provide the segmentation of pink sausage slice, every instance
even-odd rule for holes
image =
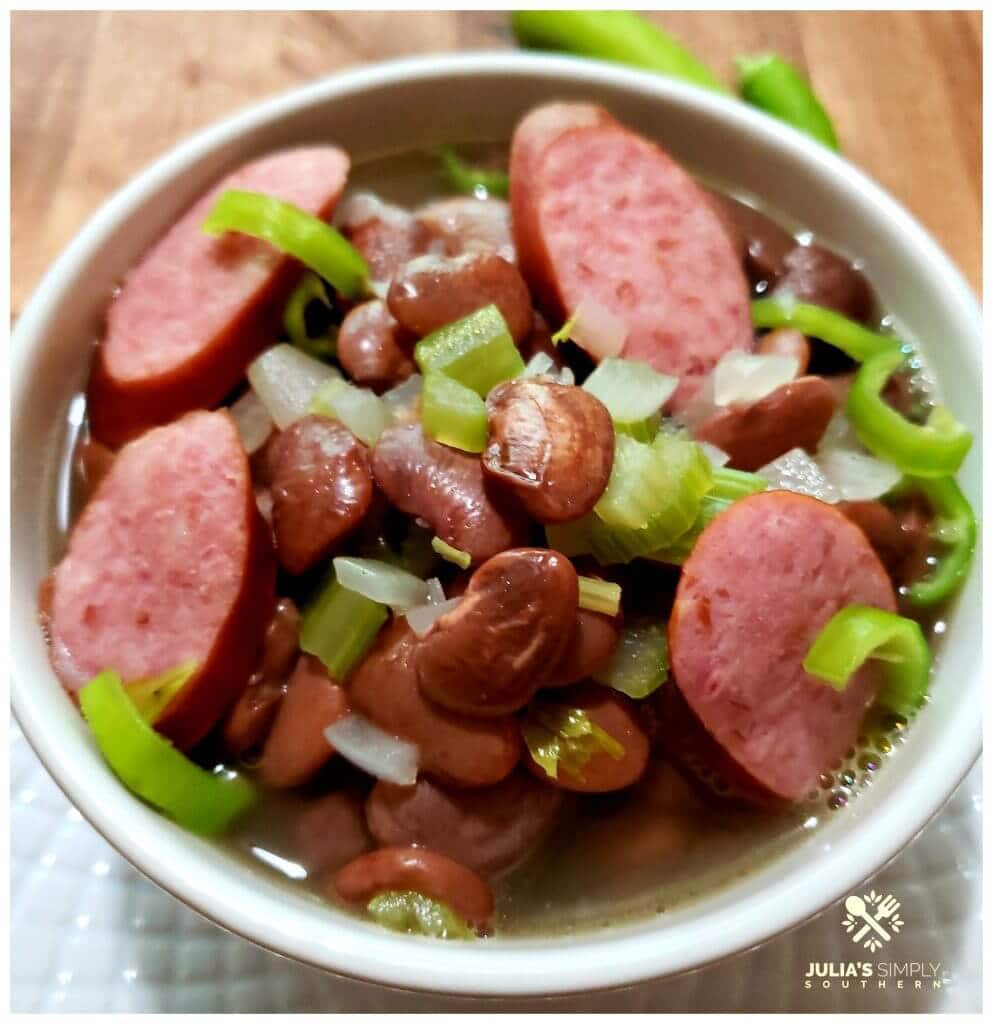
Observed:
[[[345,153],[333,146],[281,151],[243,166],[204,195],[127,275],[108,312],[106,334],[98,347],[89,387],[90,422],[96,439],[115,447],[154,425],[165,423],[194,408],[213,407],[238,383],[251,359],[274,338],[285,299],[300,273],[300,265],[264,243],[235,233],[213,238],[200,228],[219,193],[231,188],[268,193],[326,219],[331,215],[345,184],[350,162]]]
[[[153,430],[122,448],[73,529],[67,554],[54,570],[50,620],[51,656],[54,669],[68,690],[76,691],[103,668],[115,668],[126,682],[150,676],[191,659],[200,669],[168,707],[156,727],[185,750],[202,738],[241,691],[257,662],[266,627],[273,613],[275,566],[270,537],[256,507],[247,457],[232,418],[225,412],[194,412],[167,426]]]
[[[879,680],[871,664],[859,671],[842,694],[802,670],[803,659],[821,628],[843,606],[858,603],[895,611],[895,594],[885,570],[862,532],[834,507],[798,494],[772,490],[736,502],[704,531],[683,568],[669,625],[669,641],[675,682],[693,713],[717,743],[760,786],[785,800],[800,800],[815,786],[819,773],[830,769],[856,741],[862,717],[875,696]]]
[[[654,144],[611,120],[560,131],[559,116],[550,142],[541,150],[533,140],[534,128],[528,128],[523,140],[515,133],[514,148],[525,147],[515,164],[526,170],[515,178],[513,155],[511,181],[515,239],[524,276],[552,313],[564,318],[585,299],[607,308],[625,323],[629,331],[623,354],[682,379],[671,405],[677,410],[693,396],[700,382],[728,350],[752,348],[748,285],[739,257],[706,194],[680,165]]]

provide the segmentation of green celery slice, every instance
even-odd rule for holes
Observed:
[[[581,575],[578,577],[579,587],[579,607],[591,611],[614,617],[619,614],[622,591],[619,584]]]
[[[560,767],[582,782],[584,766],[596,755],[605,754],[618,761],[625,756],[625,749],[621,743],[591,720],[585,710],[541,701],[532,703],[524,720],[522,730],[526,745],[533,759],[550,778],[557,779]]]
[[[458,549],[444,541],[439,536],[434,536],[431,541],[431,547],[440,557],[449,562],[458,566],[462,569],[467,569],[470,565],[472,560],[471,556],[468,552]]]
[[[415,891],[402,891],[388,890],[375,895],[367,905],[368,914],[379,924],[397,932],[443,939],[456,939],[463,940],[476,938],[476,934],[466,922],[447,905]]]
[[[667,679],[669,665],[666,623],[662,622],[653,622],[628,626],[622,632],[619,644],[607,666],[593,677],[595,681],[619,691],[634,699],[643,699],[659,688]]]

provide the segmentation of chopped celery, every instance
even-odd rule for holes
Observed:
[[[283,326],[293,346],[316,358],[331,359],[336,355],[336,332],[326,331],[322,334],[312,336],[308,329],[306,312],[311,303],[318,302],[330,311],[332,307],[323,282],[320,277],[312,272],[307,272],[290,296],[284,309],[283,318]]]
[[[350,299],[359,295],[367,288],[369,269],[362,255],[335,229],[319,218],[291,204],[262,193],[227,189],[216,201],[202,225],[202,230],[213,235],[234,231],[264,240],[277,249],[299,260],[333,285],[338,292]]]
[[[517,376],[523,372],[524,364],[504,319],[496,306],[491,304],[455,322],[438,329],[415,345],[415,360],[424,376],[433,371],[442,373],[475,392],[483,399],[496,384]]]
[[[659,432],[662,422],[662,416],[657,414],[638,421],[628,422],[613,422],[616,433],[622,433],[638,441],[649,443],[655,439]]]
[[[587,377],[582,387],[600,400],[609,412],[617,430],[642,439],[651,440],[657,431],[660,410],[676,389],[679,379],[661,374],[645,363],[623,358],[609,357],[602,360],[595,370]]]
[[[361,441],[370,447],[374,446],[380,435],[393,421],[387,406],[371,389],[360,388],[343,380],[331,379],[319,387],[307,407],[308,412],[336,419],[346,427]]]
[[[522,731],[530,755],[550,778],[557,779],[560,766],[570,775],[582,781],[584,767],[595,755],[606,754],[617,761],[625,756],[625,749],[621,743],[590,719],[584,710],[551,703],[535,702],[530,707],[524,720]]]
[[[319,592],[304,610],[300,626],[300,649],[315,656],[324,664],[332,678],[340,682],[344,681],[351,670],[368,651],[390,614],[385,606],[343,586],[332,573]]]
[[[439,151],[442,167],[442,176],[454,191],[481,199],[490,197],[507,198],[509,194],[509,175],[504,171],[477,167],[468,164],[460,158],[454,149],[445,145]]]
[[[422,396],[421,417],[422,425],[426,434],[441,443],[467,452],[478,453],[484,451],[488,435],[487,411],[483,399],[473,390],[440,372],[429,372],[424,376]]]
[[[398,932],[444,939],[474,939],[477,933],[447,905],[414,891],[390,891],[380,892],[371,899],[367,906],[368,913],[378,924]]]
[[[581,575],[578,577],[579,587],[579,607],[591,611],[613,616],[617,616],[620,610],[621,588],[619,584]]]
[[[471,563],[471,555],[467,552],[456,548],[446,542],[436,535],[431,539],[431,546],[436,553],[445,560],[458,566],[462,569],[468,568]]]
[[[195,661],[188,660],[157,675],[129,682],[125,686],[126,693],[144,720],[153,725],[172,700],[192,677],[199,667]]]
[[[551,337],[552,344],[556,345],[570,340],[572,332],[578,318],[578,310],[576,310]]]
[[[203,835],[218,835],[255,800],[255,791],[247,779],[229,772],[213,773],[200,767],[186,757],[145,721],[123,687],[119,675],[111,670],[104,670],[78,692],[81,710],[103,756],[114,772],[130,790],[183,827]]]
[[[663,621],[629,626],[623,630],[619,643],[609,664],[593,677],[595,681],[619,691],[634,699],[641,699],[652,693],[666,681],[668,670],[668,651],[666,625]]]
[[[820,631],[803,661],[803,670],[840,691],[845,690],[853,674],[869,659],[880,660],[884,681],[876,701],[897,714],[910,716],[922,705],[929,684],[931,654],[918,622],[871,606],[849,605],[837,612]]]

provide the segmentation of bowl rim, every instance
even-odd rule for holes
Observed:
[[[148,811],[146,821],[162,846],[143,842],[127,821],[133,801],[105,804],[109,791],[69,771],[41,706],[17,665],[18,639],[11,637],[12,705],[23,732],[53,778],[93,826],[143,875],[213,922],[269,950],[336,973],[388,985],[439,993],[488,996],[547,995],[616,987],[698,968],[752,947],[817,915],[890,861],[940,809],[980,754],[982,736],[980,715],[947,748],[941,768],[918,785],[910,812],[885,809],[868,824],[845,831],[829,857],[821,857],[795,879],[782,878],[736,907],[714,911],[722,918],[720,929],[689,921],[677,943],[653,945],[651,923],[628,934],[605,930],[537,942],[508,942],[463,945],[399,936],[341,915],[292,914],[301,931],[286,927],[275,933],[258,900],[269,896],[246,897],[245,889],[211,862],[195,875],[183,871],[183,840],[169,837],[170,824]],[[67,284],[97,246],[143,200],[218,147],[260,124],[276,122],[305,107],[341,100],[366,89],[405,82],[492,73],[618,87],[718,117],[757,137],[764,147],[784,148],[803,162],[819,162],[848,189],[857,189],[917,247],[976,327],[967,345],[978,370],[981,364],[982,317],[976,300],[957,268],[909,212],[859,169],[810,139],[733,98],[643,71],[562,56],[480,51],[469,54],[432,54],[373,64],[337,73],[256,103],[201,130],[154,161],[105,202],[65,248],[36,287],[13,331],[11,345],[11,411],[27,387],[26,366],[36,338]]]

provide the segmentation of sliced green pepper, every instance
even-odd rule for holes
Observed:
[[[899,349],[879,353],[866,360],[856,374],[847,399],[846,413],[860,441],[874,454],[913,476],[931,478],[950,476],[959,469],[972,444],[972,435],[944,406],[935,406],[923,426],[910,422],[882,398],[882,392],[891,375],[904,362],[904,355]]]
[[[871,657],[882,662],[884,682],[877,699],[880,704],[898,714],[909,716],[921,706],[928,687],[931,657],[927,642],[919,624],[910,619],[870,606],[850,605],[837,612],[821,630],[803,661],[803,670],[843,693],[854,673]]]
[[[478,393],[441,372],[433,371],[424,375],[421,408],[421,420],[424,431],[428,436],[441,443],[469,453],[481,453],[487,445],[488,425],[486,405]]]
[[[292,344],[305,353],[319,359],[327,360],[333,358],[336,352],[336,339],[333,333],[328,331],[318,335],[311,335],[308,329],[306,312],[311,303],[318,302],[330,311],[332,307],[323,282],[318,275],[308,271],[290,296],[284,309],[283,326]]]
[[[450,187],[456,192],[482,199],[492,196],[502,198],[509,197],[509,175],[503,171],[472,166],[461,159],[453,148],[445,146],[438,150],[441,161],[443,177]]]
[[[196,765],[147,724],[125,690],[118,673],[105,669],[79,691],[80,708],[103,756],[115,773],[130,790],[182,826],[200,834],[215,835],[220,833],[254,801],[255,791],[247,779],[228,773],[211,773]]]

